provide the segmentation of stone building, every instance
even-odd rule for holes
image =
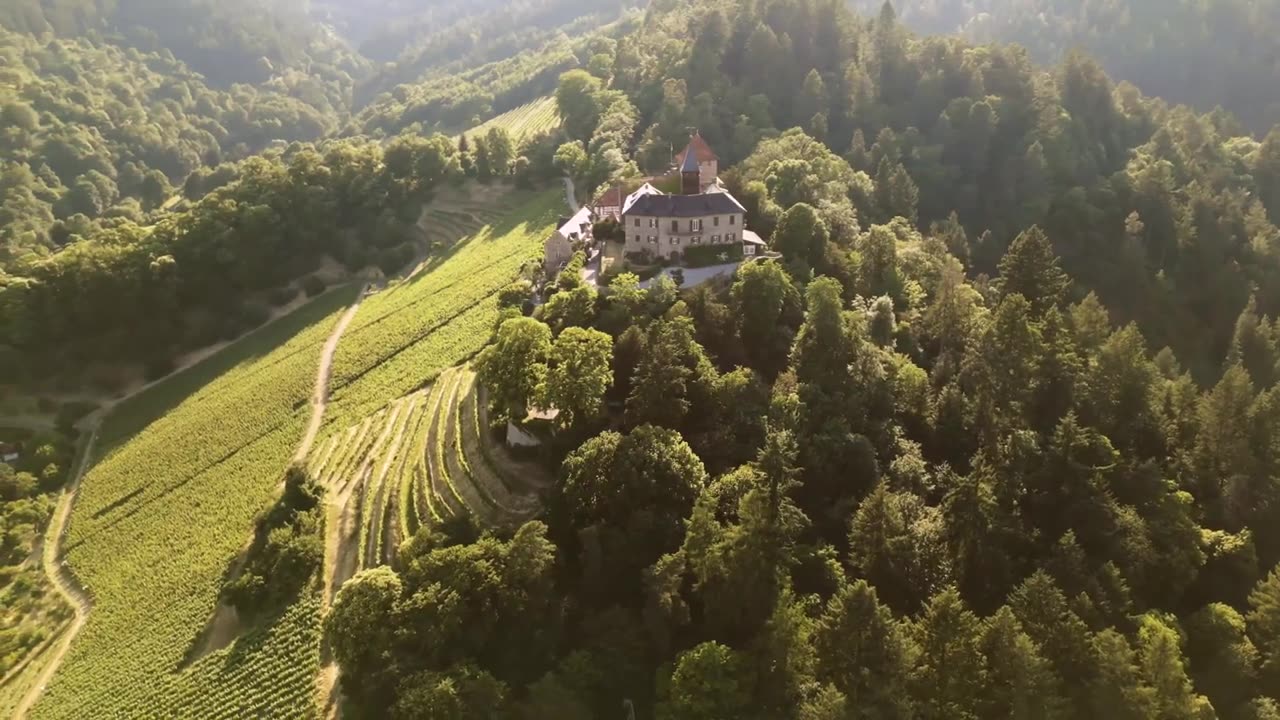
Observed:
[[[745,208],[729,193],[718,185],[718,160],[700,136],[695,133],[684,151],[678,154],[681,194],[664,194],[647,184],[627,198],[622,211],[622,223],[625,233],[625,253],[638,253],[674,260],[691,247],[709,245],[742,245],[745,237]],[[751,255],[757,247],[751,243]]]

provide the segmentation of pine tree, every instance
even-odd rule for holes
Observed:
[[[1213,717],[1213,708],[1204,697],[1196,694],[1186,673],[1182,656],[1178,632],[1161,619],[1148,615],[1141,620],[1138,638],[1138,650],[1139,664],[1144,682],[1153,689],[1155,716],[1172,720],[1192,720]]]
[[[995,615],[985,621],[980,644],[987,671],[982,693],[981,718],[1007,718],[1011,720],[1048,720],[1067,717],[1065,702],[1060,693],[1060,682],[1054,673],[1051,665],[1044,657],[1008,607],[1002,607]]]
[[[862,579],[843,586],[828,602],[818,621],[814,637],[817,654],[817,676],[820,681],[828,682],[844,695],[849,707],[865,709],[868,715],[887,719],[911,717],[911,703],[907,688],[911,643],[886,607],[880,604],[876,590]]]
[[[1274,688],[1280,687],[1280,565],[1260,581],[1249,596],[1249,613],[1246,615],[1248,634],[1259,651],[1262,661],[1260,674],[1267,687]]]
[[[1059,261],[1045,233],[1038,227],[1033,227],[1016,237],[999,264],[999,276],[994,285],[1002,295],[1020,294],[1028,300],[1037,314],[1043,313],[1050,307],[1060,304],[1070,284],[1070,279],[1059,266]]]
[[[966,606],[955,589],[947,589],[934,597],[913,629],[918,651],[912,679],[912,694],[919,706],[920,717],[940,720],[958,718],[979,718],[982,711],[982,690],[987,681],[985,665],[980,643],[981,622]]]

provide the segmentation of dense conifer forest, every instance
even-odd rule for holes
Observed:
[[[92,385],[95,369],[137,366],[162,376],[173,356],[259,325],[273,296],[326,263],[392,275],[425,249],[416,227],[425,202],[448,187],[555,188],[568,175],[584,198],[618,182],[665,174],[694,127],[719,156],[721,178],[772,255],[693,289],[624,272],[584,283],[580,256],[536,293],[536,272],[497,294],[502,316],[473,365],[498,432],[533,408],[558,409],[531,460],[553,477],[535,520],[502,525],[462,515],[418,528],[384,565],[360,572],[339,589],[323,620],[324,646],[339,664],[343,711],[356,718],[653,718],[657,719],[1122,718],[1261,720],[1280,718],[1280,131],[1274,2],[873,2],[826,0],[654,0],[643,7],[562,0],[421,4],[405,0],[248,3],[24,2],[0,10],[0,375],[31,387]],[[289,554],[288,527],[312,533],[290,593],[316,564],[317,508],[326,489],[295,472],[307,517],[257,526],[252,571],[227,596],[276,602],[265,569]],[[501,112],[553,95],[561,124],[518,140],[501,128],[455,138]],[[29,514],[36,475],[3,472]]]

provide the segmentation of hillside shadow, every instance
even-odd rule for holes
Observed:
[[[103,423],[99,438],[99,449],[95,454],[98,460],[108,457],[112,451],[231,370],[265,357],[304,330],[353,301],[359,285],[351,283],[334,288],[288,314],[275,319],[237,339],[217,352],[188,367],[178,371],[139,393],[122,401],[113,407]]]

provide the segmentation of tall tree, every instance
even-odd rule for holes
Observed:
[[[949,589],[934,596],[913,628],[918,651],[913,672],[912,694],[917,700],[920,718],[978,718],[982,708],[981,690],[987,681],[985,664],[981,646],[981,622],[964,604],[957,591]]]
[[[547,372],[546,362],[552,348],[552,334],[548,325],[531,318],[515,318],[506,321],[500,326],[494,344],[485,349],[475,361],[479,380],[489,391],[494,404],[513,419],[522,419],[526,404],[533,399]]]
[[[1036,313],[1042,313],[1049,308],[1061,303],[1070,284],[1068,276],[1060,269],[1058,259],[1046,234],[1038,227],[1033,227],[1017,236],[999,263],[999,277],[995,284],[1003,296],[1019,294],[1029,301]]]
[[[611,361],[613,340],[601,331],[569,327],[557,337],[549,353],[549,368],[542,394],[546,404],[559,410],[557,422],[566,427],[585,421],[589,422],[599,417],[604,409],[604,397],[612,381]]]
[[[875,590],[863,579],[842,586],[827,603],[815,630],[818,679],[829,683],[846,697],[850,707],[864,708],[876,718],[908,718],[912,716],[911,696],[907,686],[913,652],[912,640],[906,636],[888,608],[880,604]]]
[[[665,699],[656,708],[656,717],[665,720],[717,720],[721,718],[742,717],[750,707],[750,695],[744,684],[742,658],[733,649],[717,643],[711,642],[701,644],[681,654],[676,664]]]
[[[1249,612],[1246,616],[1248,633],[1261,655],[1262,663],[1260,667],[1261,675],[1266,686],[1271,688],[1280,687],[1280,643],[1280,567],[1276,567],[1258,583],[1249,596]],[[1275,691],[1271,691],[1274,698]]]

